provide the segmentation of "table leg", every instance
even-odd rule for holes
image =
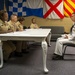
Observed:
[[[43,60],[44,72],[47,73],[48,73],[48,68],[47,70],[46,64],[47,52],[47,47],[48,49],[47,44],[47,42],[46,41],[42,41],[42,45],[43,53]]]
[[[51,41],[50,43],[51,39],[51,33],[49,33],[49,35],[47,37],[47,41],[49,48],[51,45]]]
[[[0,59],[1,61],[0,68],[4,67],[3,66],[3,56],[2,47],[2,43],[0,41]]]

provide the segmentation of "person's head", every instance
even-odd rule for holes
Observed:
[[[1,10],[0,13],[0,19],[3,21],[8,21],[8,15],[7,11]]]
[[[36,23],[36,19],[34,18],[31,19],[32,23],[36,24],[34,23]]]
[[[12,14],[11,17],[11,21],[13,22],[17,22],[18,19],[16,14]]]
[[[71,18],[72,21],[75,22],[75,12],[73,12],[70,18]]]
[[[24,17],[19,17],[18,20],[22,25],[25,19],[24,18]]]

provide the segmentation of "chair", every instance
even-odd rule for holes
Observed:
[[[75,47],[75,44],[71,43],[67,43],[63,44],[64,48],[63,57],[64,58],[65,53],[67,49],[65,48],[70,47]]]
[[[23,26],[23,29],[27,29],[27,27],[25,26]]]

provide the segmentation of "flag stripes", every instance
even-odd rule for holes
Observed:
[[[71,16],[72,13],[75,12],[75,2],[74,4],[73,0],[64,0],[64,16],[68,16],[66,17]]]

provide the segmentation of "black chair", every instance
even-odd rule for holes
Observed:
[[[70,47],[75,47],[75,44],[71,43],[65,43],[64,45],[63,43],[64,50],[63,55],[63,59],[65,54],[65,53],[67,49],[65,48]],[[74,55],[75,55],[75,54],[74,53]]]
[[[23,26],[23,29],[27,29],[27,27],[25,26]]]

